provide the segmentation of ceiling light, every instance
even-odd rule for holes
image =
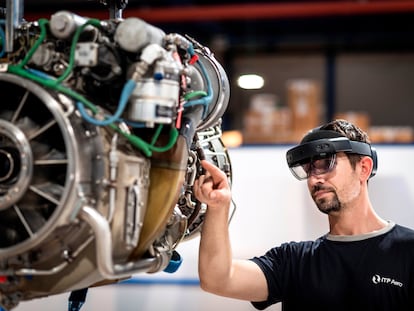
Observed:
[[[237,130],[232,130],[228,131],[223,131],[222,134],[222,141],[224,145],[225,146],[229,148],[242,146],[243,140],[243,136],[241,132]]]
[[[260,89],[264,86],[264,81],[263,77],[255,74],[247,74],[239,76],[239,77],[237,81],[238,86],[243,89]]]

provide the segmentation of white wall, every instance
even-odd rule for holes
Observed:
[[[305,182],[299,182],[290,174],[285,161],[285,152],[291,146],[269,146],[267,147],[246,147],[229,150],[233,168],[233,196],[237,209],[230,225],[234,255],[241,258],[247,258],[261,254],[271,247],[286,241],[308,239],[314,239],[328,231],[326,216],[318,212],[307,191]],[[247,302],[219,297],[201,291],[197,284],[197,257],[199,237],[180,243],[177,250],[183,256],[183,264],[175,274],[158,273],[151,275],[146,274],[133,276],[131,284],[119,284],[90,289],[82,311],[110,310],[125,311],[205,311],[209,310],[244,311],[256,310]],[[370,182],[370,187],[372,202],[379,214],[383,217],[414,228],[414,184],[412,163],[414,158],[414,145],[381,145],[377,147],[379,162],[377,175]],[[30,311],[35,310],[50,311],[67,310],[68,293],[21,303],[14,311]],[[280,306],[276,305],[266,309],[271,311],[280,310]]]

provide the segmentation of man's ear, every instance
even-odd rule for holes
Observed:
[[[373,168],[373,160],[371,157],[367,156],[363,156],[361,159],[360,163],[361,165],[361,173],[363,178],[367,180],[371,177],[371,175]]]

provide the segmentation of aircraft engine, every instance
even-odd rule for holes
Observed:
[[[58,11],[46,19],[26,21],[10,9],[1,32],[2,51],[0,68],[0,305],[7,310],[14,308],[21,301],[117,282],[138,273],[151,273],[178,268],[180,256],[175,250],[178,244],[194,236],[201,230],[206,207],[193,196],[192,188],[194,181],[202,172],[200,160],[205,159],[215,164],[231,178],[231,162],[221,138],[221,119],[229,101],[229,83],[225,72],[210,51],[192,38],[174,33],[168,34],[138,18],[111,18],[104,20],[81,17],[69,11]]]

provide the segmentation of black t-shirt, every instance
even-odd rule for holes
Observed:
[[[391,225],[374,234],[355,236],[338,237],[326,235],[314,241],[292,242],[270,249],[265,255],[251,259],[263,270],[268,284],[269,296],[266,302],[251,302],[257,309],[262,310],[275,303],[282,302],[283,310],[288,311],[297,310],[374,311],[385,310],[389,311],[414,310],[414,230],[398,225]]]

